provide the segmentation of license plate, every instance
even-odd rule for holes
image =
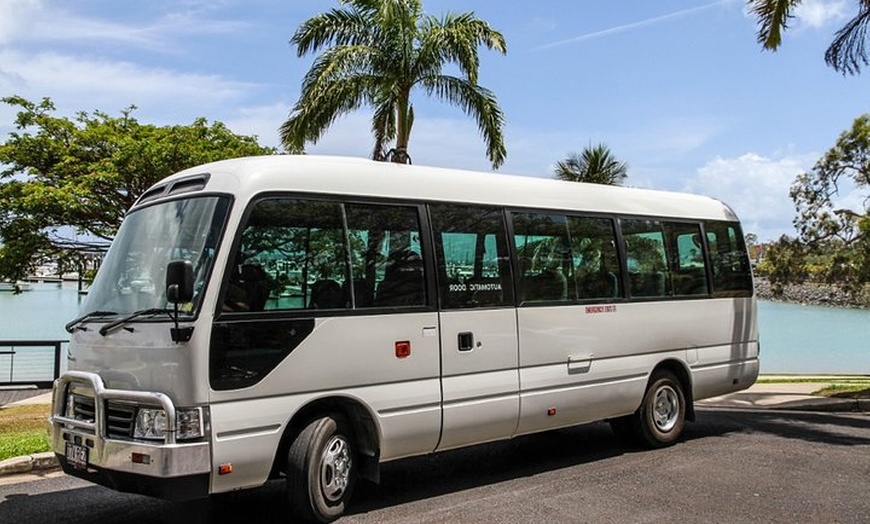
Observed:
[[[65,456],[68,462],[74,467],[80,469],[87,469],[89,451],[87,447],[67,442],[65,445]]]

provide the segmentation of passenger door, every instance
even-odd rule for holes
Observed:
[[[503,211],[496,208],[447,205],[431,205],[430,210],[438,268],[443,405],[443,424],[441,441],[437,449],[448,449],[470,444],[511,437],[516,431],[519,409],[518,343],[510,258]]]

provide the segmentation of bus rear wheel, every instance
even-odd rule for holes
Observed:
[[[685,395],[680,381],[674,374],[668,371],[659,371],[654,374],[646,391],[642,404],[631,420],[634,432],[641,444],[654,448],[659,448],[673,445],[681,435],[685,424],[686,406]]]
[[[311,421],[299,434],[289,449],[287,465],[287,480],[288,496],[293,513],[305,522],[331,522],[343,514],[352,494],[356,479],[355,446],[350,427],[342,415],[332,414]]]

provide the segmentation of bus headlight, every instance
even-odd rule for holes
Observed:
[[[151,408],[139,408],[134,429],[134,438],[161,440],[165,437],[167,424],[166,415],[163,409]],[[199,438],[203,436],[202,412],[201,408],[176,409],[177,429],[176,437],[178,440]]]

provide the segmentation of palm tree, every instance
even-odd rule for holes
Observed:
[[[843,74],[858,74],[862,65],[870,64],[865,46],[868,27],[870,23],[870,0],[857,0],[859,13],[834,34],[834,39],[826,51],[825,60],[827,64]],[[758,20],[757,40],[766,50],[776,51],[781,44],[783,31],[787,29],[789,20],[794,17],[793,12],[803,0],[748,0],[750,11]]]
[[[624,162],[619,162],[613,155],[607,146],[602,143],[595,146],[587,146],[580,154],[570,153],[566,159],[557,163],[555,170],[555,175],[557,179],[568,181],[613,185],[621,185],[627,177],[628,165]]]
[[[439,19],[423,14],[421,0],[338,0],[345,6],[313,17],[302,23],[291,40],[300,56],[323,49],[303,80],[300,97],[280,131],[283,144],[287,150],[301,150],[306,142],[315,143],[338,117],[366,105],[373,108],[371,127],[374,138],[373,158],[404,163],[408,161],[408,143],[414,119],[411,93],[416,88],[460,108],[475,119],[486,144],[488,157],[495,169],[503,163],[506,153],[502,131],[504,116],[492,91],[478,85],[479,45],[506,54],[506,44],[502,35],[472,13],[448,14]],[[442,72],[445,64],[457,67],[461,76],[452,76]],[[395,148],[387,150],[394,140]]]

